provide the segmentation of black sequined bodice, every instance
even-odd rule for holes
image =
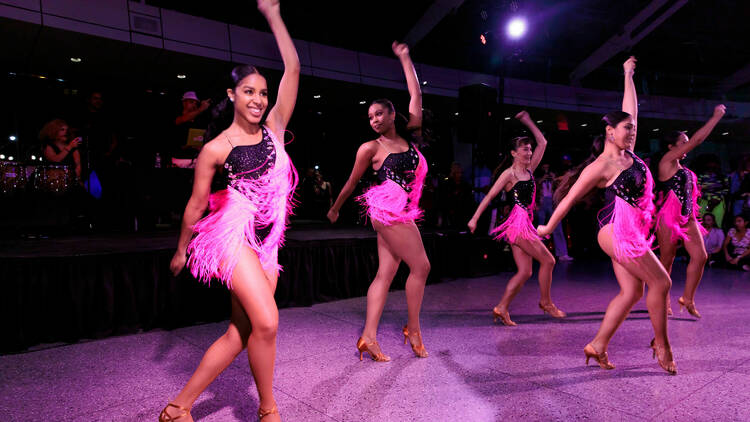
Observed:
[[[227,171],[228,184],[231,184],[233,180],[241,178],[247,178],[256,179],[262,176],[274,165],[276,156],[275,146],[266,128],[262,126],[262,140],[258,144],[250,145],[238,145],[233,147],[226,159],[224,167]]]
[[[531,171],[529,171],[530,179],[523,181],[518,181],[511,189],[509,193],[515,205],[518,205],[526,209],[530,207],[534,199],[536,191],[536,185]]]
[[[638,202],[645,193],[645,189],[648,169],[643,161],[630,151],[626,150],[633,160],[632,166],[622,171],[611,185],[605,188],[605,207],[600,213],[606,216],[600,222],[600,228],[609,223],[611,219],[616,197],[619,197],[634,207],[639,207]]]
[[[415,171],[419,162],[419,156],[415,148],[410,143],[407,151],[399,153],[390,153],[385,159],[381,167],[377,172],[377,177],[380,184],[388,178],[398,184],[407,192],[411,192],[411,187],[409,186],[415,177]]]
[[[680,168],[672,177],[665,181],[659,181],[656,188],[666,196],[670,190],[674,192],[681,204],[681,215],[685,216],[689,215],[692,207],[693,183],[691,172],[684,168]]]

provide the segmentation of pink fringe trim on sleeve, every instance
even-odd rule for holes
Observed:
[[[415,178],[409,185],[410,190],[408,193],[397,183],[389,179],[378,185],[372,186],[355,199],[365,207],[366,214],[371,218],[387,226],[420,220],[424,212],[418,207],[427,172],[427,162],[421,153],[417,150],[419,161],[415,173]]]
[[[268,130],[277,151],[275,164],[267,173],[257,179],[235,179],[227,189],[214,193],[210,199],[210,214],[199,221],[194,227],[195,235],[188,248],[189,257],[188,265],[193,276],[208,284],[212,278],[219,278],[230,290],[233,271],[238,261],[241,249],[245,244],[256,252],[264,270],[282,270],[278,263],[278,248],[283,244],[288,216],[292,212],[293,204],[292,195],[297,183],[297,173],[284,149],[284,145]],[[255,234],[256,227],[267,227],[271,225],[271,230],[267,237],[261,242]]]
[[[494,240],[504,240],[511,244],[515,244],[518,238],[529,240],[539,239],[537,232],[532,223],[531,212],[516,204],[513,208],[505,221],[499,226],[492,230],[491,234],[497,234]]]

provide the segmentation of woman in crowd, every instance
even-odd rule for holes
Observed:
[[[740,268],[746,271],[750,271],[750,233],[747,229],[748,223],[750,219],[747,215],[739,215],[735,217],[735,226],[729,230],[723,245],[723,249],[727,263],[733,268]]]

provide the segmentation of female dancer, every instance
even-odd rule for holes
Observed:
[[[358,149],[352,173],[327,215],[332,224],[338,219],[340,207],[350,195],[367,168],[371,166],[377,173],[379,183],[373,186],[356,199],[364,205],[376,231],[379,263],[378,271],[368,290],[365,328],[357,343],[360,359],[366,351],[374,361],[386,362],[391,359],[382,352],[376,340],[378,324],[386,301],[389,287],[402,259],[408,266],[410,271],[406,284],[408,320],[402,331],[406,342],[408,338],[415,356],[423,358],[429,356],[422,342],[419,318],[426,280],[430,269],[430,265],[415,221],[422,216],[419,201],[427,171],[426,160],[412,143],[404,139],[396,130],[396,114],[394,106],[388,99],[374,100],[368,110],[369,121],[373,130],[379,135],[377,139],[363,143]],[[410,96],[409,117],[406,129],[412,131],[420,131],[422,120],[422,104],[420,87],[407,45],[394,42],[391,47],[403,66]]]
[[[707,257],[703,236],[707,231],[698,223],[698,210],[697,199],[699,195],[695,174],[679,163],[688,153],[704,141],[725,113],[725,105],[716,105],[712,118],[689,139],[684,132],[672,132],[663,139],[667,149],[658,164],[657,185],[659,211],[657,215],[657,238],[659,245],[661,263],[670,275],[676,253],[678,241],[682,240],[690,258],[687,268],[687,273],[684,293],[678,300],[681,309],[686,307],[690,314],[698,318],[702,317],[695,307],[694,297],[702,276]],[[666,306],[668,315],[672,313],[668,294]]]
[[[194,276],[207,283],[212,278],[218,278],[231,290],[232,308],[230,323],[226,333],[214,342],[206,352],[197,369],[181,392],[160,414],[160,422],[181,419],[192,420],[189,411],[196,398],[234,359],[246,347],[260,402],[258,414],[260,419],[280,420],[272,390],[278,316],[274,295],[278,275],[277,252],[283,238],[291,196],[297,181],[296,173],[284,148],[283,136],[295,104],[299,80],[300,64],[294,45],[281,18],[278,0],[258,0],[258,8],[268,21],[281,53],[285,69],[279,86],[278,99],[264,121],[263,117],[268,105],[268,90],[266,80],[253,66],[236,66],[232,72],[233,87],[227,90],[228,97],[217,106],[221,109],[233,102],[233,120],[231,125],[204,146],[197,160],[193,192],[185,210],[178,247],[170,266],[173,273],[178,274],[187,262]],[[221,168],[226,170],[229,182],[226,189],[209,196],[212,177]],[[209,204],[212,212],[198,222]]]
[[[667,332],[666,298],[671,286],[671,279],[650,248],[653,238],[649,233],[653,217],[653,180],[647,166],[632,151],[635,145],[637,118],[637,101],[633,77],[636,61],[632,56],[624,64],[625,77],[624,96],[621,111],[612,112],[604,116],[606,138],[602,153],[595,159],[566,174],[558,188],[565,194],[547,224],[538,226],[539,236],[548,235],[568,212],[575,202],[595,187],[605,188],[606,206],[600,211],[598,241],[602,250],[610,256],[621,291],[609,304],[596,337],[584,349],[587,364],[590,357],[594,358],[603,369],[612,369],[616,367],[608,360],[607,347],[616,330],[625,319],[633,305],[642,297],[644,281],[648,286],[647,306],[655,334],[655,338],[651,345],[661,367],[671,374],[676,374],[676,365],[673,358]]]
[[[496,240],[504,239],[510,244],[517,269],[516,274],[509,280],[502,298],[497,306],[492,311],[495,321],[499,318],[504,325],[511,326],[517,325],[510,318],[508,309],[511,302],[532,274],[532,258],[540,262],[539,281],[541,298],[539,304],[540,309],[555,318],[562,318],[567,315],[554,305],[551,298],[551,282],[555,259],[541,241],[532,224],[532,213],[535,205],[536,185],[532,174],[541,161],[547,144],[547,140],[525,110],[514,116],[532,132],[537,144],[536,150],[532,154],[531,140],[527,137],[516,137],[511,142],[512,165],[504,170],[480,204],[468,224],[470,231],[474,233],[479,218],[489,204],[502,190],[509,192],[514,202],[512,210],[504,223],[492,231],[497,234]]]

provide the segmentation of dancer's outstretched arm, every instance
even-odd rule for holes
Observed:
[[[533,135],[537,144],[532,156],[531,162],[529,168],[533,173],[540,163],[546,149],[547,141],[543,134],[531,118],[528,112],[524,110],[518,113],[515,117],[517,119],[529,129]]]
[[[187,259],[187,249],[193,234],[193,227],[202,217],[208,207],[212,181],[219,161],[220,152],[216,147],[217,144],[209,142],[201,149],[196,164],[192,193],[184,211],[181,227],[177,250],[170,263],[170,270],[174,275],[178,275],[185,266]]]
[[[279,0],[258,0],[258,9],[265,17],[274,35],[281,54],[284,67],[284,72],[279,85],[277,101],[269,113],[267,120],[267,124],[277,135],[282,136],[291,117],[296,103],[300,72],[300,61],[293,42],[281,17]]]
[[[667,152],[665,154],[662,160],[670,161],[679,159],[702,143],[709,135],[724,115],[726,111],[726,107],[722,104],[715,107],[712,117],[697,131],[693,135],[687,143],[680,144]]]
[[[377,144],[374,140],[361,145],[357,152],[354,166],[350,176],[342,189],[333,205],[327,214],[328,219],[334,224],[338,218],[339,212],[344,203],[352,193],[364,173],[371,164],[374,156],[377,152]]]
[[[637,95],[633,78],[637,60],[632,56],[623,64],[624,76],[624,93],[622,105],[622,111],[629,113],[632,117],[637,131],[638,111]],[[632,149],[635,150],[635,144],[637,137],[633,141]]]
[[[593,189],[603,183],[606,183],[606,179],[602,176],[605,165],[601,160],[596,160],[584,168],[581,174],[568,193],[559,203],[546,225],[539,225],[537,231],[540,236],[547,236],[551,234],[559,223],[567,214],[575,203],[582,198]]]
[[[467,225],[471,232],[474,233],[478,220],[489,204],[503,189],[508,183],[511,177],[511,172],[507,169],[501,173],[501,174],[488,193],[480,203],[471,219]]]
[[[422,94],[416,71],[410,56],[408,45],[394,41],[392,45],[392,49],[394,53],[399,59],[402,65],[406,79],[408,91],[410,95],[409,110],[409,116],[407,125],[407,129],[412,130],[417,130],[421,128],[422,122]]]

